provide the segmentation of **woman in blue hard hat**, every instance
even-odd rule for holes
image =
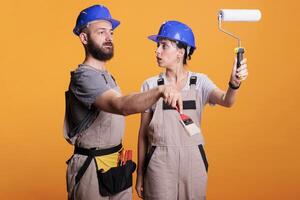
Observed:
[[[197,134],[192,134],[184,128],[180,121],[180,115],[178,111],[166,105],[164,101],[161,99],[148,110],[141,114],[141,120],[138,143],[138,167],[136,189],[139,196],[146,199],[156,200],[167,199],[177,199],[184,200],[193,199],[202,200],[206,199],[207,172],[208,164],[204,150],[204,139],[200,129]],[[151,40],[157,43],[156,56],[157,62],[159,66],[165,69],[165,72],[146,80],[142,86],[142,90],[146,91],[158,85],[175,85],[177,89],[181,92],[183,100],[183,113],[190,117],[195,124],[200,128],[201,120],[201,116],[204,106],[208,103],[213,105],[218,104],[222,106],[229,107],[233,105],[239,87],[242,81],[246,79],[248,75],[247,67],[245,58],[241,63],[241,67],[237,69],[235,63],[231,74],[228,88],[226,92],[218,88],[205,74],[192,72],[186,68],[186,64],[196,48],[193,32],[189,26],[177,21],[168,21],[161,25],[157,35],[147,37]],[[190,131],[191,126],[187,125]]]

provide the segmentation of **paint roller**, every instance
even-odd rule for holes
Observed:
[[[218,14],[218,26],[220,31],[225,33],[238,40],[238,47],[234,50],[237,55],[237,68],[239,68],[241,64],[240,62],[241,62],[243,58],[243,54],[245,51],[243,47],[241,45],[241,41],[239,37],[231,33],[226,31],[221,27],[221,23],[222,21],[227,22],[225,21],[232,22],[255,22],[260,20],[261,18],[261,14],[260,10],[254,9],[221,9]]]

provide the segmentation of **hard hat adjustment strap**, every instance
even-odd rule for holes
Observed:
[[[187,46],[187,56],[189,56],[190,51],[191,47],[189,46]]]

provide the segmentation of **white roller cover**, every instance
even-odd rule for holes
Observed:
[[[221,9],[219,12],[219,16],[222,21],[245,21],[250,22],[259,21],[261,18],[261,14],[260,10],[256,9]]]

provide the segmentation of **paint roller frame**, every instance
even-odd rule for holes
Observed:
[[[261,14],[260,10],[254,9],[220,9],[218,13],[218,29],[222,32],[238,40],[238,45],[234,50],[237,55],[237,67],[238,69],[241,65],[241,61],[243,60],[243,55],[245,51],[245,50],[241,45],[241,38],[229,32],[222,28],[222,21],[241,22],[250,22],[259,21],[261,17]],[[227,13],[232,16],[230,16],[226,20],[225,15]]]

